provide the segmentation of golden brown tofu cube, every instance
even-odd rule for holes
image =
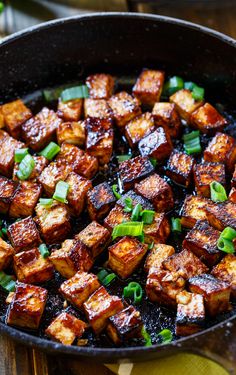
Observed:
[[[57,129],[57,140],[59,145],[60,145],[64,142],[71,144],[73,144],[79,146],[83,146],[85,143],[85,138],[86,140],[85,133],[85,125],[84,121],[79,121],[77,122],[67,122],[59,124],[58,128]]]
[[[161,126],[153,132],[148,135],[141,140],[140,140],[138,144],[138,148],[140,153],[143,157],[146,156],[152,157],[157,160],[160,161],[164,160],[170,156],[173,147],[172,144],[170,137]]]
[[[14,195],[17,189],[17,183],[4,177],[0,176],[0,213],[7,214],[9,210],[11,202],[12,202]]]
[[[234,171],[231,182],[231,187],[236,187],[236,165],[235,163],[234,170]]]
[[[0,106],[0,129],[5,127],[5,122],[4,117],[2,111],[2,106]]]
[[[107,182],[104,182],[96,186],[91,190],[88,192],[87,197],[87,206],[89,215],[92,221],[93,220],[100,220],[106,216],[106,215],[116,203],[116,199],[113,193],[112,189]]]
[[[44,311],[45,306],[47,297],[47,290],[41,287],[17,282],[15,292],[7,314],[6,323],[9,325],[31,329],[38,329],[42,315]]]
[[[220,236],[220,232],[209,225],[208,221],[201,221],[196,223],[194,227],[188,232],[183,242],[183,248],[187,249],[195,254],[199,258],[208,266],[211,267],[217,263],[220,259],[222,255],[217,246],[217,242]]]
[[[176,326],[176,335],[181,336],[187,336],[199,332],[204,327],[205,313],[204,300],[202,295],[188,292],[184,291],[179,293],[177,297],[177,301],[178,305],[177,307]]]
[[[87,227],[74,237],[77,239],[83,242],[90,250],[94,259],[96,257],[106,248],[110,240],[110,233],[107,228],[104,227],[95,221],[92,221]]]
[[[10,205],[9,214],[9,216],[15,218],[31,216],[33,215],[35,207],[40,197],[42,192],[42,188],[41,185],[36,183],[27,181],[22,181],[24,182],[19,183],[18,187]]]
[[[226,201],[226,202],[216,204],[216,203],[206,207],[206,213],[208,222],[209,221],[210,225],[217,229],[221,231],[226,227],[228,226],[233,228],[236,229],[236,204],[230,201]]]
[[[118,127],[122,129],[127,123],[136,117],[140,115],[141,115],[141,110],[139,101],[135,98],[134,98],[126,92],[122,91],[114,95],[109,99],[108,103],[112,110],[115,122]]]
[[[170,98],[170,102],[175,104],[177,112],[178,112],[181,117],[182,118],[189,123],[191,119],[191,114],[196,110],[203,105],[203,101],[197,101],[193,98],[192,93],[191,91],[186,89],[182,89],[173,94]]]
[[[207,220],[207,217],[206,208],[211,206],[212,205],[212,201],[211,201],[206,198],[199,196],[188,195],[185,199],[184,203],[181,210],[181,223],[184,227],[191,228],[195,225],[198,220]]]
[[[180,118],[177,111],[176,112],[175,104],[173,103],[166,102],[162,102],[160,103],[155,103],[155,104],[152,111],[152,115],[154,119],[155,123],[156,126],[160,127],[160,126],[164,128],[165,132],[171,137],[176,138],[180,135],[181,129],[181,123]]]
[[[236,204],[236,187],[232,187],[229,194],[228,199],[232,202]]]
[[[80,309],[85,301],[89,298],[89,296],[95,292],[101,285],[96,275],[90,273],[79,271],[72,277],[61,284],[59,291],[63,296],[67,300],[76,307]]]
[[[168,220],[164,213],[155,213],[153,223],[151,224],[144,224],[143,230],[145,243],[151,244],[152,242],[157,243],[165,243],[170,233],[170,225]]]
[[[151,268],[160,269],[162,268],[162,262],[175,253],[175,249],[171,246],[164,244],[155,244],[149,253],[147,257],[145,262],[144,269],[147,272],[149,272]]]
[[[22,125],[22,135],[27,145],[31,147],[35,151],[39,151],[45,147],[46,147],[49,142],[54,140],[56,134],[56,130],[62,121],[56,114],[53,110],[49,110],[48,108],[44,107],[38,114],[27,121]]]
[[[49,258],[53,264],[55,268],[63,277],[68,278],[73,277],[78,270],[84,271],[88,271],[92,268],[93,264],[93,260],[90,251],[82,242],[77,240],[67,239],[62,244],[60,249],[54,250],[51,254]]]
[[[220,263],[215,266],[211,272],[213,276],[230,284],[231,290],[231,294],[234,299],[236,298],[236,256],[232,254],[227,254],[221,261]]]
[[[92,294],[89,298],[83,305],[84,310],[88,320],[95,334],[101,333],[106,327],[108,323],[108,318],[114,315],[120,311],[124,308],[122,301],[119,297],[115,296],[109,295],[105,288],[102,286]]]
[[[189,155],[185,154],[184,152],[180,152],[176,150],[174,150],[171,154],[169,159],[168,162],[166,170],[166,175],[170,177],[175,183],[188,187],[190,185],[192,176],[192,172],[194,164],[195,163],[194,158]]]
[[[60,97],[58,103],[57,115],[61,118],[64,120],[62,121],[69,122],[77,121],[81,118],[83,107],[83,99],[75,99],[64,102],[63,102]]]
[[[230,287],[229,283],[227,283],[214,277],[213,275],[207,274],[203,274],[193,277],[188,280],[188,287],[191,292],[203,295],[205,304],[206,312],[211,316],[215,316],[218,314],[228,311],[230,308],[230,301],[229,303],[230,295]]]
[[[109,259],[108,264],[111,269],[123,279],[128,278],[135,270],[139,265],[144,257],[148,249],[147,245],[140,242],[135,238],[126,236],[126,237],[121,238],[118,242],[113,245],[109,247]]]
[[[115,226],[120,224],[124,222],[130,221],[131,215],[128,213],[124,212],[123,208],[118,205],[116,205],[109,213],[107,217],[104,220],[104,225],[111,233]]]
[[[22,101],[22,100],[18,99],[18,100],[8,103],[5,104],[1,107],[3,116],[7,131],[9,132],[11,136],[15,138],[19,138],[21,134],[21,128],[22,124],[32,117],[32,113],[30,109],[26,107]]]
[[[61,343],[65,345],[72,345],[76,338],[80,338],[83,334],[87,326],[87,324],[81,320],[78,319],[74,316],[70,314],[63,312],[55,318],[44,332],[53,340]]]
[[[123,184],[123,187],[125,191],[132,189],[136,182],[140,181],[141,180],[149,175],[154,171],[154,167],[147,156],[144,157],[138,156],[137,157],[127,160],[124,161],[119,164],[119,172],[120,178]]]
[[[135,189],[136,193],[141,195],[145,198],[151,201],[154,207],[157,212],[169,211],[173,207],[174,203],[172,190],[168,183],[157,174],[153,174],[140,182],[135,185]]]
[[[20,148],[24,148],[25,147],[24,143],[21,142],[16,140],[10,136],[9,136],[7,132],[0,130],[0,174],[1,174],[7,177],[11,177],[12,175],[14,164],[14,160],[15,150]]]
[[[67,182],[69,186],[69,191],[67,195],[67,197],[69,208],[72,214],[76,215],[74,216],[79,216],[83,210],[85,206],[86,199],[88,191],[92,189],[92,185],[91,181],[73,172],[71,172],[68,176],[66,180],[66,184]]]
[[[27,180],[27,181],[36,182],[44,169],[46,168],[49,163],[49,161],[43,156],[33,156],[33,157],[35,164],[34,168]],[[18,181],[19,181],[19,179],[17,175],[17,173],[19,169],[19,163],[15,163],[13,173],[13,180]]]
[[[131,148],[135,148],[138,143],[141,139],[155,130],[155,126],[153,117],[151,113],[147,112],[146,112],[130,121],[125,127],[125,135],[128,142]]]
[[[22,220],[18,221],[17,221],[9,226],[8,229],[7,234],[16,253],[22,251],[26,251],[38,246],[42,241],[41,242],[40,236],[35,223],[31,216],[26,218]]]
[[[122,345],[120,344],[125,343],[131,338],[138,338],[141,336],[141,332],[143,324],[140,312],[136,310],[133,306],[129,306],[124,309],[113,316],[109,318],[108,323],[107,329],[106,331],[111,340],[117,345]]]
[[[164,73],[163,71],[153,70],[143,70],[139,76],[133,88],[133,93],[141,102],[141,103],[146,105],[153,106],[155,102],[158,102],[160,98],[163,87],[164,81]]]
[[[53,194],[55,190],[56,185],[60,180],[64,181],[72,170],[72,166],[70,164],[63,160],[57,160],[52,162],[43,170],[41,174],[38,178],[39,183],[43,186],[44,192],[45,192],[47,196],[51,197]]]
[[[113,117],[111,109],[109,106],[107,101],[103,99],[94,99],[88,98],[84,100],[84,117],[101,118],[99,119],[110,118],[110,119]]]
[[[89,97],[93,99],[106,99],[110,98],[113,92],[114,86],[114,79],[111,75],[100,73],[102,74],[97,74],[91,75],[86,78],[86,85],[88,86],[89,90]]]
[[[210,185],[213,181],[217,181],[218,182],[224,186],[226,185],[225,172],[225,167],[223,164],[217,163],[202,163],[198,164],[195,164],[194,169],[193,168],[194,175],[195,187],[198,195],[204,196],[208,198],[210,198]]]
[[[121,196],[121,198],[117,201],[117,205],[118,205],[124,208],[126,205],[126,200],[132,200],[132,204],[133,208],[138,204],[140,204],[141,205],[143,209],[152,210],[154,210],[153,204],[147,199],[137,194],[132,190],[129,191]]]
[[[13,247],[6,242],[0,237],[0,271],[1,271],[7,267],[9,267],[8,266],[12,260],[13,259],[14,251]]]
[[[14,257],[14,270],[19,281],[24,283],[31,284],[35,284],[44,282],[49,280],[53,278],[54,269],[52,264],[47,258],[43,258],[38,248],[34,248],[30,250],[17,253]]]
[[[205,103],[205,104],[192,113],[190,121],[192,126],[195,128],[199,129],[202,133],[207,134],[213,134],[217,131],[222,131],[227,124],[227,122],[225,118],[210,104],[209,103]]]
[[[225,164],[227,170],[229,171],[233,171],[236,160],[236,143],[233,137],[230,136],[224,133],[220,133],[218,132],[215,136],[209,143],[207,147],[204,152],[204,160],[210,162],[217,162]]]

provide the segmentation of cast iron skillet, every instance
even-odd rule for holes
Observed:
[[[142,14],[105,13],[74,17],[67,19],[57,20],[23,31],[5,39],[0,45],[0,100],[5,102],[18,96],[22,97],[38,89],[80,79],[90,73],[100,71],[105,71],[119,75],[128,74],[137,74],[144,67],[157,67],[164,70],[169,74],[174,73],[196,82],[207,88],[207,97],[215,101],[222,100],[233,106],[236,98],[236,42],[224,35],[197,25],[171,18]],[[218,361],[233,373],[236,366],[236,317],[232,317],[202,332],[163,346],[118,348],[67,347],[17,330],[0,323],[0,331],[22,343],[45,350],[51,353],[77,356],[87,359],[92,358],[97,361],[110,362],[125,360],[136,361],[141,361],[154,359],[184,351],[197,353]]]

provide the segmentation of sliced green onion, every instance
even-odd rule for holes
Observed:
[[[47,258],[50,254],[50,253],[46,245],[47,244],[40,244],[39,246],[39,250],[43,258]]]
[[[202,101],[204,98],[205,92],[204,88],[200,87],[196,85],[195,85],[192,90],[192,96],[194,99],[194,100],[198,101]]]
[[[69,190],[69,184],[63,181],[59,181],[56,186],[55,193],[54,191],[53,199],[54,199],[60,202],[64,203],[68,203],[67,199],[67,194]]]
[[[192,154],[201,152],[201,147],[200,140],[199,131],[193,131],[183,136],[184,144],[185,151],[190,155]]]
[[[146,326],[143,326],[141,332],[141,336],[142,334],[144,341],[145,339],[145,346],[152,346],[152,342],[150,334],[148,333],[145,327]]]
[[[137,237],[137,238],[140,242],[144,243],[145,236],[143,231],[140,236]]]
[[[124,199],[125,206],[123,210],[128,213],[128,212],[132,212],[133,208],[133,203],[131,198],[129,197],[128,197]]]
[[[163,344],[165,344],[169,343],[173,340],[173,336],[172,332],[168,329],[163,329],[162,331],[157,334],[157,337],[161,338]]]
[[[51,142],[38,154],[42,156],[43,156],[47,159],[51,161],[60,151],[60,146],[53,142]]]
[[[148,245],[148,250],[152,250],[154,246],[154,241],[152,241],[152,243]]]
[[[16,282],[14,280],[12,276],[8,275],[6,275],[2,270],[0,273],[0,285],[6,290],[10,292],[13,292],[15,290],[15,286]]]
[[[77,86],[73,87],[63,90],[60,96],[62,101],[65,102],[76,99],[84,98],[88,98],[89,96],[89,90],[87,86],[85,85],[80,85],[82,86]]]
[[[155,168],[157,164],[157,160],[153,158],[149,158],[150,161]]]
[[[4,236],[7,236],[7,228],[2,228],[1,230]]]
[[[141,204],[137,203],[139,204],[136,204],[132,211],[131,218],[132,221],[138,221],[140,216],[140,214],[142,210],[142,208]]]
[[[66,88],[65,84],[64,86],[60,86],[56,88],[52,89],[47,89],[43,90],[42,94],[43,94],[44,99],[48,102],[54,101],[58,99],[60,96],[62,92],[62,91],[66,89]]]
[[[102,284],[105,286],[109,285],[117,276],[115,275],[117,274],[112,273],[108,274],[102,281]]]
[[[0,15],[4,10],[5,6],[3,2],[0,2]]]
[[[102,281],[109,273],[108,274],[107,270],[103,269],[99,271],[97,275],[98,278],[101,283]]]
[[[121,194],[119,193],[118,192],[118,186],[119,185],[115,184],[113,186],[112,184],[112,189],[113,193],[117,200],[121,198]]]
[[[144,224],[152,224],[154,219],[155,213],[155,211],[151,210],[143,210],[141,213],[142,220]]]
[[[115,156],[117,157],[119,163],[120,163],[127,160],[131,159],[132,155],[127,155],[129,154],[125,155],[119,155]]]
[[[234,229],[230,227],[226,227],[222,232],[220,236],[220,237],[224,237],[222,238],[232,241],[235,237],[236,239],[236,230],[234,230]]]
[[[53,204],[53,199],[51,198],[40,198],[39,200],[39,204],[48,208],[50,208]]]
[[[177,76],[173,76],[164,84],[163,93],[165,95],[171,95],[180,90],[184,88],[184,82],[182,78]]]
[[[28,153],[28,148],[23,148],[21,149],[16,149],[15,152],[14,156],[14,160],[16,163],[20,163]]]
[[[3,232],[2,231],[1,229],[0,232],[0,237],[3,238],[4,236]]]
[[[35,166],[35,162],[33,158],[30,154],[27,154],[22,160],[19,165],[19,169],[16,174],[17,174],[17,177],[21,180],[27,180],[30,176]]]
[[[129,236],[133,236],[137,237],[142,235],[143,231],[143,222],[133,222],[131,221],[129,222],[116,225],[113,229],[112,236],[112,240],[113,240],[118,237]]]
[[[227,195],[224,187],[218,182],[214,181],[210,184],[210,188],[211,200],[215,202],[223,202],[227,200]]]
[[[186,89],[192,91],[195,85],[196,84],[190,81],[189,82],[185,82],[184,85],[184,89]]]
[[[220,237],[217,243],[217,245],[218,249],[229,254],[233,254],[235,251],[234,245],[233,242],[222,237]]]
[[[183,138],[184,142],[192,140],[196,138],[200,135],[200,133],[197,129],[196,131],[193,131],[189,133],[183,135],[182,140]]]
[[[174,234],[176,232],[180,233],[182,230],[181,222],[180,218],[176,218],[172,217],[171,220],[171,230]]]
[[[140,284],[136,282],[131,282],[124,288],[123,292],[123,296],[126,298],[132,298],[135,304],[139,304],[141,302],[143,294],[143,292],[142,288]]]

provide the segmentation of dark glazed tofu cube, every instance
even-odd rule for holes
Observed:
[[[116,199],[113,193],[112,189],[107,182],[104,182],[96,186],[91,190],[88,192],[87,197],[88,212],[91,219],[92,220],[100,220],[106,216],[106,215],[116,203]]]
[[[210,225],[217,229],[221,231],[226,227],[228,226],[234,228],[236,231],[236,204],[235,204],[230,201],[226,201],[226,202],[215,204],[209,205],[211,206],[206,207],[206,213],[208,222],[209,221]]]
[[[182,118],[189,123],[191,119],[191,114],[196,110],[203,105],[203,101],[197,101],[193,98],[192,93],[191,91],[186,89],[182,89],[173,94],[170,98],[170,102],[175,104],[176,108],[177,111]]]
[[[14,158],[15,150],[20,148],[24,148],[25,147],[24,143],[20,142],[9,136],[7,132],[0,130],[0,174],[1,174],[7,177],[11,177],[12,175],[14,164]]]
[[[223,282],[225,281],[220,280],[209,274],[204,274],[190,278],[188,282],[189,284],[189,290],[194,293],[201,294],[203,295],[205,304],[206,312],[211,316],[216,316],[216,315],[227,311],[230,309],[230,305],[229,301],[230,297],[230,287],[229,283]]]
[[[160,161],[164,160],[170,156],[173,147],[172,144],[171,140],[169,136],[162,127],[160,127],[156,129],[156,130],[145,137],[139,142],[138,147],[140,153],[143,157],[146,156],[152,157],[157,160]]]
[[[153,117],[152,117],[151,113],[147,112],[146,112],[130,121],[125,127],[125,135],[128,142],[131,148],[135,148],[138,143],[141,139],[155,130],[155,126]]]
[[[160,103],[155,103],[154,107],[153,108],[152,113],[155,123],[156,126],[160,127],[160,126],[164,128],[165,132],[171,137],[176,138],[180,135],[181,129],[181,123],[180,118],[176,110],[175,105],[176,104],[166,102],[162,102]]]
[[[70,314],[63,312],[55,318],[48,327],[45,332],[52,340],[59,342],[65,345],[72,345],[76,338],[80,338],[83,334],[87,326],[87,324],[81,320],[78,319],[74,316]]]
[[[98,118],[103,119],[107,118],[111,119],[113,117],[111,109],[109,106],[107,101],[103,99],[94,99],[88,98],[84,100],[84,116],[87,117]]]
[[[2,106],[0,106],[0,129],[5,127],[5,123],[4,118],[2,111]]]
[[[30,250],[17,253],[14,257],[14,270],[19,281],[29,284],[33,284],[42,283],[49,280],[53,278],[54,269],[52,264],[47,258],[43,258],[38,248],[34,248]]]
[[[198,220],[207,220],[207,216],[206,209],[212,205],[212,201],[209,200],[203,197],[198,196],[188,195],[185,199],[184,203],[181,210],[181,223],[184,227],[191,228],[195,225]]]
[[[19,99],[18,100],[8,103],[5,104],[1,107],[3,116],[7,131],[9,132],[11,136],[15,138],[19,138],[21,134],[21,127],[23,123],[32,117],[32,114],[29,108],[26,107],[23,102]]]
[[[169,159],[168,162],[166,170],[166,175],[170,177],[175,183],[188,187],[190,185],[192,176],[192,172],[194,164],[195,163],[194,158],[189,155],[185,154],[184,152],[180,152],[176,150],[174,150],[171,154]]]
[[[130,221],[131,215],[128,213],[124,212],[123,207],[121,207],[118,205],[116,205],[109,213],[107,217],[104,220],[104,225],[111,233],[115,226],[121,224],[121,223]]]
[[[114,79],[111,75],[101,73],[103,74],[97,74],[91,75],[86,78],[86,85],[88,86],[89,90],[89,97],[93,99],[106,99],[110,98],[113,92],[114,86]]]
[[[35,207],[40,197],[42,192],[42,188],[39,184],[31,182],[26,181],[22,181],[19,185],[14,196],[10,205],[9,214],[9,216],[15,218],[31,216],[33,215]]]
[[[163,244],[155,244],[149,253],[146,259],[145,263],[144,268],[146,272],[149,272],[151,268],[160,269],[158,270],[162,269],[162,262],[175,253],[175,249],[171,246]]]
[[[35,166],[32,172],[28,178],[27,180],[32,182],[36,182],[38,178],[41,174],[44,169],[46,168],[49,163],[49,161],[43,156],[33,156],[34,162],[35,162]],[[19,163],[15,163],[13,173],[13,180],[18,181],[19,181],[19,179],[17,175],[17,173],[19,169]]]
[[[217,244],[220,234],[220,232],[209,225],[208,221],[201,221],[196,223],[194,227],[188,232],[183,242],[183,248],[187,249],[192,252],[206,264],[207,266],[211,267],[217,263],[221,259],[222,253],[218,249]]]
[[[188,292],[183,290],[177,297],[178,307],[177,305],[176,328],[176,334],[179,336],[187,336],[199,332],[204,327],[205,313],[204,300],[202,295]]]
[[[76,99],[70,100],[66,102],[62,102],[62,101],[59,97],[57,114],[61,119],[62,117],[63,121],[68,122],[78,121],[81,117],[83,108],[83,99]]]
[[[192,113],[190,121],[192,126],[200,130],[202,133],[207,134],[213,134],[217,131],[222,131],[227,124],[227,122],[225,118],[211,105],[209,103],[205,103],[205,104]]]
[[[90,250],[94,259],[96,257],[106,248],[110,240],[110,232],[104,227],[95,221],[92,221],[87,227],[74,237],[77,239],[83,242]]]
[[[224,133],[216,133],[215,137],[210,141],[207,147],[204,152],[204,160],[210,162],[217,162],[225,164],[226,167],[228,171],[233,171],[236,160],[236,143],[233,137],[230,136]]]
[[[49,142],[54,140],[56,134],[56,130],[62,121],[56,114],[53,110],[49,110],[48,108],[44,107],[38,114],[27,121],[22,125],[22,135],[27,145],[31,147],[35,151],[39,151],[45,147],[46,147]]]
[[[73,144],[79,146],[84,146],[85,142],[85,123],[84,121],[81,121],[77,122],[68,122],[62,123],[58,126],[57,131],[57,140],[59,145],[60,145],[64,142],[71,144]]]
[[[101,286],[99,281],[96,275],[80,271],[68,280],[62,283],[60,287],[59,291],[63,296],[67,300],[76,307],[80,309],[85,301],[89,298],[89,296],[97,290]]]
[[[234,299],[236,298],[236,256],[232,254],[227,254],[221,261],[220,263],[215,266],[211,272],[213,276],[230,284],[231,290],[231,294]]]
[[[143,70],[141,74],[139,76],[133,88],[133,94],[140,100],[142,104],[147,104],[145,105],[153,106],[155,102],[158,102],[160,98],[164,82],[164,72],[156,70]]]
[[[210,198],[210,186],[211,182],[216,181],[223,185],[224,186],[226,185],[225,172],[225,167],[223,164],[217,163],[203,163],[199,164],[194,165],[194,175],[195,187],[198,195],[201,195]]]
[[[4,177],[0,176],[0,213],[7,214],[9,210],[10,206],[11,203],[17,188],[17,183]]]
[[[144,224],[143,230],[144,234],[144,239],[145,243],[147,243],[151,244],[152,242],[157,243],[165,243],[170,233],[170,225],[168,220],[164,213],[155,213],[153,223],[151,224]]]
[[[84,310],[88,320],[95,334],[101,333],[106,327],[108,323],[108,318],[114,315],[123,309],[123,305],[122,300],[118,297],[109,295],[104,287],[100,287],[97,291],[95,291],[83,305]]]
[[[120,345],[126,342],[131,338],[138,338],[141,336],[141,332],[143,324],[140,312],[136,310],[133,306],[128,306],[128,307],[119,312],[115,315],[109,318],[108,322],[107,330],[107,334],[116,345]]]
[[[139,265],[144,257],[148,249],[147,245],[140,242],[134,237],[122,237],[118,242],[113,245],[109,247],[109,259],[108,264],[111,269],[123,279],[125,279],[131,275]]]
[[[127,123],[136,117],[140,115],[141,115],[141,110],[139,101],[135,98],[134,98],[126,92],[124,91],[121,92],[114,95],[109,99],[108,103],[112,110],[115,122],[118,127],[122,129]]]
[[[70,232],[71,232],[70,217],[67,206],[64,204],[54,201],[53,205],[48,208],[45,206],[38,204],[35,209],[37,215],[35,219],[40,229],[42,236],[47,244],[59,243],[66,239]]]
[[[31,329],[38,329],[42,315],[44,311],[45,306],[47,297],[47,290],[38,286],[31,285],[17,282],[15,291],[14,296],[10,304],[6,320],[6,324]]]
[[[0,271],[1,271],[7,267],[8,267],[13,258],[14,252],[14,251],[13,247],[6,242],[1,238],[0,239]]]
[[[67,195],[67,198],[69,206],[70,211],[76,216],[79,216],[83,210],[85,206],[86,199],[88,191],[92,189],[92,185],[91,181],[85,178],[84,178],[73,172],[71,172],[68,176],[65,182],[69,184],[69,191]]]
[[[123,186],[125,191],[132,189],[135,183],[146,177],[151,174],[154,170],[154,168],[152,164],[147,156],[145,157],[137,156],[137,157],[124,161],[119,164],[119,170],[120,178],[123,184]]]
[[[230,201],[236,204],[236,188],[234,187],[232,187],[232,189],[230,191],[228,198]]]
[[[51,197],[53,194],[55,190],[56,185],[60,180],[64,181],[72,170],[72,166],[68,163],[62,160],[58,160],[50,163],[42,172],[38,179],[39,183],[42,185],[45,192],[47,196]]]
[[[17,221],[9,226],[7,234],[16,253],[22,251],[26,251],[38,246],[42,241],[41,240],[35,223],[31,216],[26,218],[22,220],[18,221]]]
[[[93,264],[93,260],[90,251],[82,242],[77,240],[67,239],[62,244],[61,248],[52,252],[49,259],[53,264],[56,270],[65,278],[69,278],[75,275],[76,272],[80,270],[83,271],[88,271],[92,268]]]
[[[140,195],[136,194],[133,190],[131,190],[121,196],[121,198],[117,201],[117,205],[118,205],[124,208],[126,205],[126,199],[132,200],[133,209],[137,204],[141,204],[142,208],[145,209],[150,210],[154,210],[152,203],[145,198],[144,198]]]

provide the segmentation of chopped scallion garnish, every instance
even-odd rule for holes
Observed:
[[[138,221],[140,216],[140,214],[142,210],[142,208],[141,204],[137,203],[139,204],[136,204],[132,211],[131,218],[132,221]]]
[[[14,156],[14,160],[16,163],[20,163],[28,153],[28,148],[23,148],[21,149],[16,149],[15,152]]]
[[[204,88],[200,87],[196,85],[195,84],[192,90],[192,97],[197,101],[202,101],[204,98],[205,91]]]
[[[1,229],[2,232],[4,236],[7,236],[7,227],[6,229],[5,227]]]
[[[129,197],[128,197],[124,199],[125,206],[124,208],[124,212],[128,212],[126,213],[132,212],[133,208],[133,203],[131,198]]]
[[[19,169],[16,174],[17,174],[17,177],[21,180],[27,180],[30,176],[35,166],[35,162],[33,158],[30,154],[27,154],[22,160],[19,165]]]
[[[182,230],[181,221],[179,218],[176,218],[172,217],[171,220],[171,231],[174,233],[178,232],[179,234]]]
[[[0,284],[5,290],[9,292],[13,292],[15,290],[15,286],[16,282],[14,280],[12,276],[8,275],[6,275],[2,270],[0,273]]]
[[[39,246],[39,250],[43,258],[47,258],[50,254],[50,253],[46,245],[47,244],[40,244]]]
[[[182,78],[177,76],[172,76],[165,84],[163,90],[163,94],[169,96],[180,90],[184,88],[184,82]]]
[[[121,195],[118,191],[118,186],[119,185],[116,184],[112,185],[112,189],[113,193],[117,200],[121,198]]]
[[[152,342],[150,334],[148,333],[145,327],[146,326],[143,326],[141,332],[141,334],[143,338],[145,341],[145,346],[152,346]]]
[[[60,151],[60,146],[53,142],[51,142],[38,154],[42,156],[43,156],[47,159],[51,161]]]
[[[117,157],[119,163],[120,163],[127,160],[131,159],[132,155],[127,155],[129,154],[125,155],[119,155],[115,156]]]
[[[102,270],[101,269],[97,275],[98,278],[101,283],[106,286],[108,285],[117,277],[116,274],[112,273],[109,274],[107,270],[103,269]]]
[[[184,144],[185,151],[190,155],[193,154],[202,152],[201,151],[201,147],[200,140],[199,131],[193,131],[193,132],[186,134],[183,136]]]
[[[141,302],[143,294],[143,292],[142,288],[140,284],[136,282],[131,282],[124,288],[123,292],[123,296],[126,298],[132,298],[132,299],[135,304],[139,304]]]
[[[222,231],[221,236],[222,237],[226,239],[231,241],[236,238],[236,230],[234,230],[234,229],[230,227],[227,227]]]
[[[148,250],[152,250],[154,246],[154,241],[151,241],[153,242],[148,245]]]
[[[68,203],[67,198],[66,200],[69,189],[69,184],[63,181],[59,181],[56,186],[56,187],[55,191],[53,195],[53,199],[54,199],[60,202],[64,203]]]
[[[99,281],[102,282],[103,279],[109,274],[107,270],[103,269],[99,271],[97,275]]]
[[[217,245],[218,249],[226,253],[231,254],[235,252],[235,250],[233,242],[224,238],[220,236],[219,241],[218,239]]]
[[[52,198],[40,198],[39,200],[39,204],[46,207],[46,208],[50,208],[53,204],[53,202],[54,202]]]
[[[156,167],[157,164],[157,160],[155,158],[151,158],[151,156],[149,159],[153,166]]]
[[[168,329],[163,329],[162,331],[157,334],[157,338],[158,337],[161,339],[162,343],[162,344],[166,344],[171,342],[173,340],[173,336],[172,332]]]
[[[89,97],[89,90],[87,86],[85,85],[79,85],[81,86],[77,86],[69,88],[68,88],[62,91],[61,96],[60,94],[62,102],[65,102],[76,99],[87,98]]]
[[[214,181],[210,184],[210,188],[211,200],[215,202],[223,202],[227,200],[227,195],[224,187],[223,186],[223,185],[216,181]]]
[[[129,221],[131,222],[128,222],[116,225],[113,229],[112,236],[112,240],[113,240],[118,237],[128,236],[132,236],[137,237],[142,235],[143,231],[143,222]]]
[[[155,213],[155,211],[151,210],[143,210],[141,213],[141,217],[144,224],[152,224],[154,219]]]

